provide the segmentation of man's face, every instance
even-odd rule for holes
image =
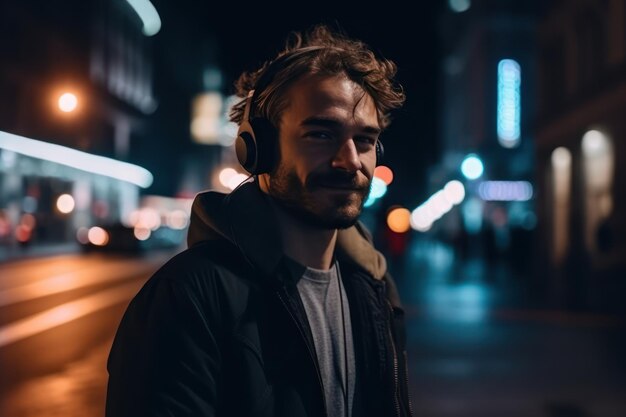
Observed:
[[[290,87],[286,97],[288,105],[282,115],[279,128],[280,160],[275,170],[269,176],[269,194],[286,210],[308,224],[325,229],[348,228],[356,222],[368,195],[376,161],[375,145],[380,132],[376,108],[372,99],[357,84],[343,76],[326,77],[305,77]]]

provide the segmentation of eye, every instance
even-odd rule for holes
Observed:
[[[309,131],[311,132],[307,132],[305,136],[308,138],[319,140],[332,140],[332,135],[330,132],[326,131]]]
[[[354,141],[358,144],[362,146],[372,147],[376,145],[375,144],[377,140],[377,138],[369,136],[358,136],[354,138]]]

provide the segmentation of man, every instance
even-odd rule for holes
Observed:
[[[236,147],[239,160],[254,177],[227,196],[213,192],[199,194],[194,201],[188,238],[189,248],[172,259],[151,278],[127,308],[109,357],[108,416],[244,416],[248,417],[361,416],[410,416],[403,316],[395,286],[387,271],[384,257],[374,249],[363,226],[357,221],[366,199],[377,160],[383,155],[378,135],[389,123],[389,111],[404,103],[403,91],[393,80],[395,64],[375,56],[365,45],[319,26],[304,34],[296,34],[278,57],[255,72],[243,74],[236,84],[241,100],[230,115],[240,126]]]

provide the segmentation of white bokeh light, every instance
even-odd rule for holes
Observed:
[[[76,109],[78,105],[78,101],[77,96],[71,93],[64,93],[59,97],[58,102],[58,106],[61,111],[67,113],[72,112]]]

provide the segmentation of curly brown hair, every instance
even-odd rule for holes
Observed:
[[[242,122],[248,92],[255,89],[262,89],[255,92],[250,117],[262,117],[270,120],[276,128],[279,124],[280,118],[288,103],[284,99],[286,91],[290,85],[304,75],[314,75],[331,76],[343,74],[362,87],[364,91],[372,97],[377,109],[380,128],[386,128],[390,122],[390,111],[401,107],[405,99],[404,90],[394,79],[397,69],[396,65],[392,61],[379,57],[362,41],[350,39],[343,34],[332,30],[327,25],[318,25],[305,32],[292,32],[288,38],[284,49],[272,60],[266,62],[256,71],[244,72],[235,83],[236,94],[243,99],[234,105],[230,113],[230,120],[238,124]]]

